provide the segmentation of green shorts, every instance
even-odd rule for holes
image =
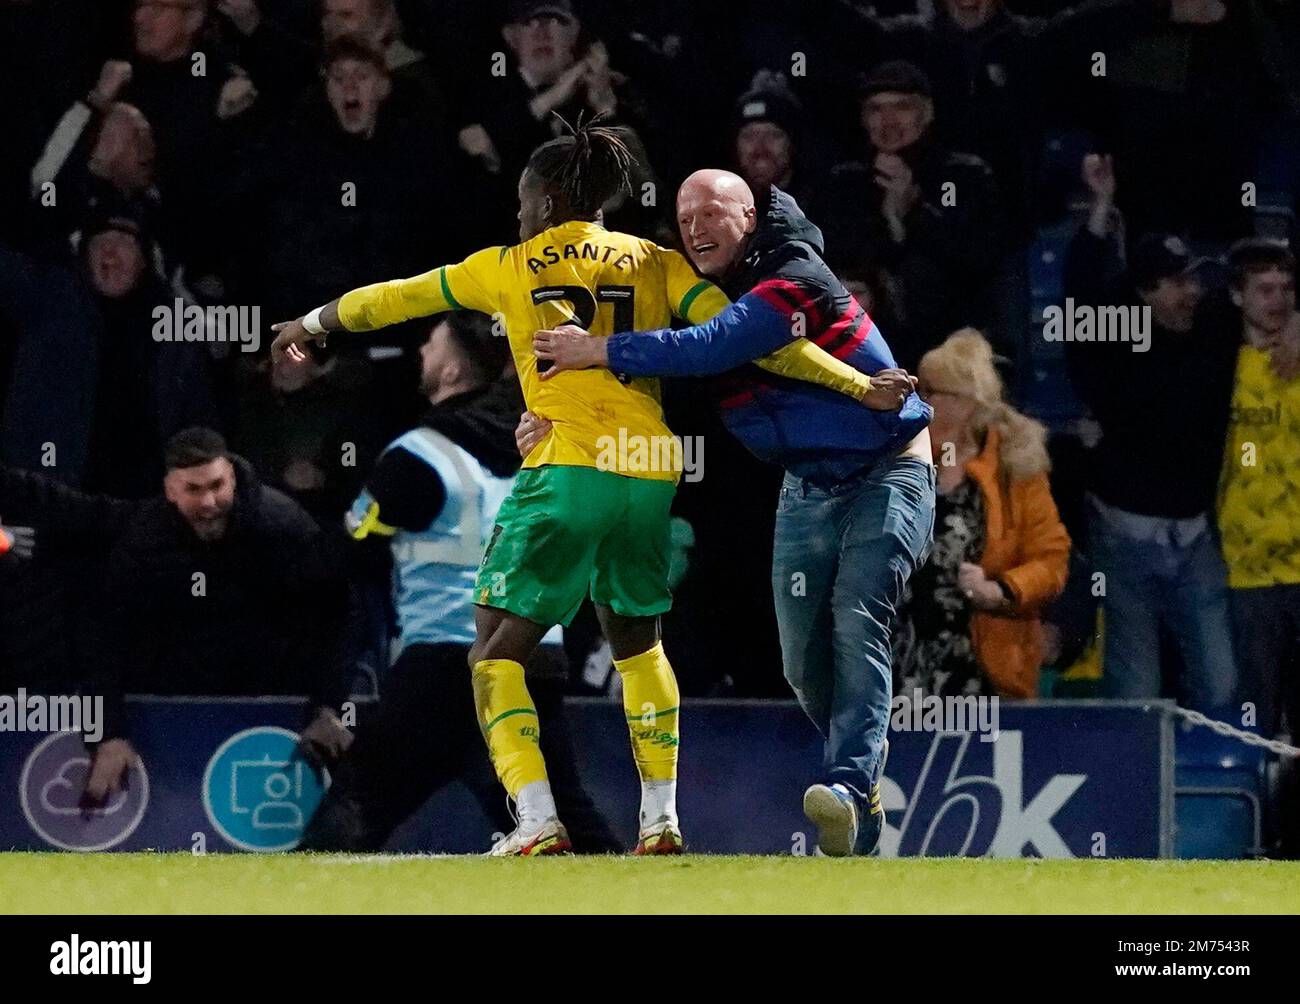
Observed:
[[[586,596],[625,617],[656,616],[669,610],[670,508],[676,485],[672,482],[634,478],[586,467],[551,465],[519,471],[513,490],[501,507],[478,573],[474,601],[479,605],[503,609],[542,625],[569,624]]]

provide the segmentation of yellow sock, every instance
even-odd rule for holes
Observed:
[[[652,649],[624,660],[615,660],[614,664],[623,680],[623,699],[635,760],[643,782],[667,781],[676,779],[679,741],[679,691],[673,671],[664,653],[661,643],[657,643]]]
[[[474,665],[472,675],[474,697],[480,726],[488,745],[490,756],[498,777],[512,798],[517,798],[521,788],[530,783],[548,779],[539,744],[540,731],[536,709],[526,687],[523,666],[514,660],[482,660]]]

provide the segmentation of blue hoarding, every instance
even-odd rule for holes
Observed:
[[[891,752],[881,793],[887,824],[880,851],[887,856],[940,855],[1155,857],[1171,854],[1173,749],[1168,704],[1079,701],[1000,705],[997,733],[891,730]],[[328,783],[291,754],[303,711],[297,701],[136,698],[131,701],[132,740],[143,761],[122,792],[101,809],[86,811],[78,805],[89,762],[77,734],[0,732],[0,849],[280,851],[294,846]],[[691,849],[708,853],[811,853],[814,840],[800,809],[802,790],[819,777],[821,741],[796,705],[783,702],[698,701],[688,704],[683,714],[679,806]],[[621,709],[607,701],[585,698],[569,705],[583,776],[598,806],[630,846],[635,837],[638,786]],[[490,844],[491,829],[469,793],[454,785],[436,795],[392,836],[390,850],[480,852]]]

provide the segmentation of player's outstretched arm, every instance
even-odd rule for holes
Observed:
[[[755,362],[759,367],[785,377],[815,384],[852,398],[874,410],[897,410],[917,387],[918,379],[901,369],[883,369],[869,376],[854,369],[807,339],[800,339]]]
[[[493,281],[505,255],[503,248],[490,248],[476,253],[458,264],[443,266],[413,277],[377,283],[357,288],[293,321],[282,322],[271,326],[277,335],[272,347],[273,352],[283,352],[300,361],[305,344],[313,340],[323,342],[331,331],[367,332],[417,318],[452,310],[468,309],[492,313],[495,309],[495,299],[489,291],[498,285]]]
[[[813,383],[857,400],[866,401],[875,378],[856,370],[806,338],[801,338],[754,362],[761,368],[788,378]]]

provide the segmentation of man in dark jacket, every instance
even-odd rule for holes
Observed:
[[[11,317],[19,333],[0,441],[6,463],[26,469],[49,468],[61,480],[77,488],[124,498],[142,498],[155,491],[162,474],[163,443],[183,427],[216,422],[213,362],[207,343],[158,340],[159,309],[171,313],[176,298],[153,268],[151,235],[134,219],[108,216],[94,221],[83,230],[79,268],[74,272],[59,261],[34,259],[0,247],[0,309]]]
[[[629,129],[634,147],[669,148],[678,140],[665,134],[656,144],[652,116],[633,82],[612,67],[604,44],[587,36],[571,0],[511,0],[505,5],[506,21],[500,29],[512,57],[507,73],[466,76],[472,83],[455,104],[462,109],[459,145],[477,163],[482,176],[470,178],[486,196],[496,193],[468,222],[479,227],[486,216],[498,235],[508,232],[509,216],[492,217],[490,206],[513,206],[514,185],[534,148],[563,134],[566,126],[598,115]],[[607,207],[605,222],[613,228],[648,236],[662,217],[637,199],[623,199],[618,207]],[[651,158],[638,153],[634,192],[654,177],[647,173]]]
[[[222,252],[228,263],[224,269],[271,317],[283,314],[286,304],[317,301],[336,288],[357,285],[376,274],[413,274],[429,259],[453,258],[467,250],[454,244],[464,213],[454,194],[460,182],[445,138],[404,114],[396,103],[392,76],[379,49],[346,35],[328,45],[322,64],[323,79],[284,129],[266,131],[258,156],[245,159],[223,195],[227,217],[236,222]]]
[[[799,200],[803,200],[809,184],[809,171],[798,142],[803,130],[804,110],[783,75],[759,71],[751,87],[737,98],[734,119],[735,129],[733,155],[737,171],[756,192],[774,184]]]
[[[940,0],[923,6],[925,12],[882,18],[872,8],[839,0],[843,7],[854,6],[855,27],[845,33],[873,55],[869,63],[902,58],[919,66],[932,83],[936,114],[935,130],[944,146],[976,155],[991,166],[1005,198],[1014,231],[1027,238],[1032,221],[1045,125],[1072,117],[1069,102],[1099,80],[1092,76],[1094,52],[1112,52],[1119,41],[1159,22],[1162,4],[1151,0],[1083,0],[1044,18],[1013,13],[1003,0]]]
[[[153,127],[138,108],[116,99],[132,77],[131,63],[111,59],[105,63],[95,86],[64,113],[47,141],[39,161],[33,166],[30,177],[33,200],[32,222],[55,240],[63,241],[89,218],[125,215],[155,225],[160,211],[160,197],[155,178]],[[59,196],[53,205],[46,204],[56,190]]]
[[[1136,243],[1125,271],[1111,228],[1116,184],[1109,159],[1091,155],[1085,159],[1084,177],[1093,194],[1089,220],[1073,239],[1065,263],[1066,307],[1109,307],[1151,319],[1143,340],[1105,339],[1120,332],[1097,331],[1098,339],[1063,338],[1074,387],[1101,426],[1101,439],[1092,456],[1090,484],[1090,551],[1095,565],[1105,577],[1105,688],[1110,697],[1141,699],[1161,696],[1160,637],[1167,633],[1180,648],[1187,675],[1178,688],[1184,704],[1208,712],[1221,711],[1232,699],[1236,675],[1231,641],[1226,574],[1215,533],[1214,507],[1228,422],[1240,328],[1225,293],[1204,295],[1185,244],[1173,235],[1148,235]]]
[[[772,186],[758,207],[745,181],[730,172],[702,171],[685,180],[676,205],[683,243],[697,271],[717,281],[736,302],[710,321],[690,328],[592,338],[569,330],[538,332],[535,343],[538,357],[555,361],[545,378],[565,369],[596,365],[637,377],[726,373],[714,383],[725,424],[753,453],[787,470],[778,508],[772,580],[786,675],[805,711],[825,738],[825,782],[806,791],[803,810],[819,829],[819,848],[830,856],[871,853],[884,830],[879,787],[885,761],[892,679],[889,650],[894,613],[907,580],[924,559],[933,527],[935,475],[926,428],[932,412],[913,392],[913,379],[898,369],[879,329],[822,261],[822,235],[787,194]],[[870,379],[862,402],[810,384],[766,375],[745,364],[804,336]]]
[[[326,534],[295,501],[261,484],[248,462],[228,452],[223,438],[209,429],[194,428],[177,433],[167,444],[164,495],[142,502],[111,552],[105,586],[104,643],[87,686],[105,699],[105,738],[96,750],[86,796],[97,802],[115,790],[135,756],[128,739],[128,725],[122,698],[125,693],[225,695],[308,694],[316,714],[305,735],[319,738],[332,756],[351,741],[334,713],[346,696],[346,683],[337,651],[340,631],[347,614],[347,586]],[[279,612],[286,597],[303,597],[301,616],[285,620]]]
[[[1094,132],[1100,144],[1113,153],[1122,188],[1119,201],[1131,232],[1174,231],[1196,241],[1224,243],[1252,232],[1253,214],[1250,201],[1242,198],[1244,181],[1268,187],[1260,173],[1259,147],[1265,121],[1281,103],[1281,86],[1268,78],[1267,50],[1278,37],[1258,21],[1266,5],[1219,0],[1170,0],[1168,19],[1156,19],[1144,29],[1130,32],[1107,48],[1106,75],[1098,77]]]
[[[812,209],[824,227],[832,265],[839,270],[868,263],[883,269],[896,293],[895,306],[899,324],[891,333],[891,345],[901,366],[912,371],[923,354],[953,330],[965,326],[985,327],[995,312],[993,280],[1008,245],[1000,192],[988,164],[974,155],[955,152],[940,144],[933,131],[935,108],[929,79],[914,65],[901,61],[882,64],[861,84],[861,110],[867,148],[863,157],[837,164]]]

